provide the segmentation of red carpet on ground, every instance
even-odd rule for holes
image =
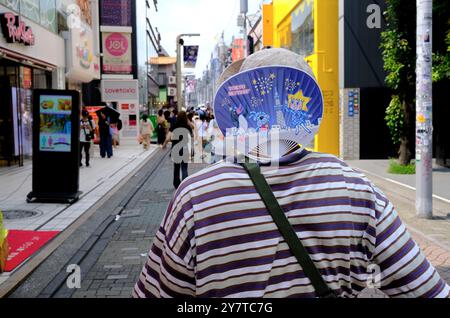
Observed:
[[[7,237],[9,246],[9,251],[8,258],[6,263],[5,272],[11,272],[19,266],[26,260],[42,247],[49,241],[55,237],[59,232],[54,231],[48,232],[24,231],[14,230],[10,230]]]

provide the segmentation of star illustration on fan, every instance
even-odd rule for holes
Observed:
[[[293,110],[296,111],[308,111],[308,104],[311,100],[311,98],[304,96],[303,91],[299,90],[295,95],[291,94],[288,95],[288,107]]]

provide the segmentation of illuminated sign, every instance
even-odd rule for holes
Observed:
[[[33,46],[35,43],[35,37],[31,27],[27,26],[23,20],[18,16],[12,13],[9,12],[1,14],[1,25],[3,34],[6,39],[8,43],[22,43],[28,46]]]
[[[40,138],[39,136],[40,144],[39,150],[45,152],[71,152],[71,143],[72,127],[71,123],[72,105],[72,96],[50,96],[42,95],[40,98]]]

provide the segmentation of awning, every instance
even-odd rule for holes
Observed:
[[[152,65],[172,65],[177,63],[177,61],[176,57],[168,57],[162,56],[164,57],[158,57],[150,58],[150,59],[149,63]]]
[[[0,48],[0,58],[4,58],[18,63],[37,68],[49,71],[54,71],[57,67],[56,65],[52,64],[23,55],[4,48]]]

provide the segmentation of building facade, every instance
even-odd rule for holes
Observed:
[[[338,0],[295,0],[273,0],[271,4],[263,4],[263,23],[264,45],[289,49],[299,54],[303,55],[312,68],[323,91],[324,99],[324,115],[320,131],[315,140],[313,147],[316,151],[339,155],[339,78],[338,39]]]
[[[25,159],[32,157],[32,94],[34,89],[56,89],[77,88],[81,90],[81,83],[89,81],[99,76],[98,56],[95,55],[95,39],[92,30],[96,23],[92,16],[96,14],[91,9],[90,2],[86,0],[64,0],[60,1],[52,0],[0,0],[0,11],[2,28],[0,38],[0,88],[2,96],[0,103],[0,165],[22,165]]]

